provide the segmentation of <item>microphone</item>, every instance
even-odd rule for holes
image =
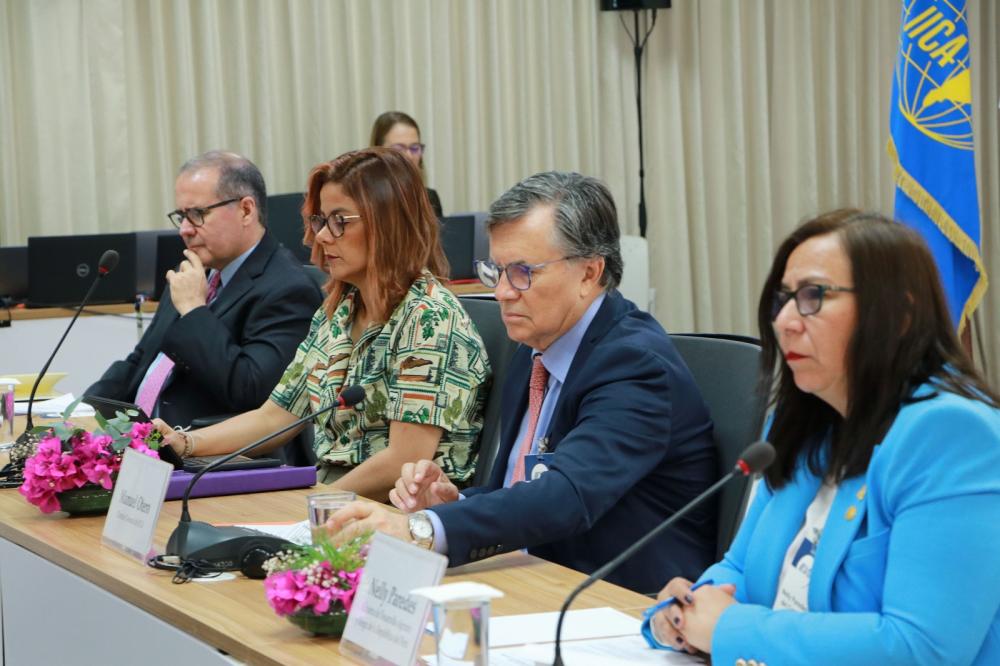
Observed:
[[[99,260],[97,276],[86,293],[71,321],[41,371],[37,376],[30,395],[27,413],[25,435],[33,427],[32,414],[33,402],[38,388],[51,363],[86,304],[90,299],[100,279],[109,274],[117,265],[119,261],[119,255],[117,251],[110,249],[104,252]]]
[[[204,474],[215,469],[236,457],[249,452],[263,444],[327,412],[340,408],[353,407],[365,399],[365,391],[363,387],[355,385],[344,388],[334,403],[295,421],[229,454],[218,458],[198,471],[187,485],[182,500],[182,513],[178,525],[169,538],[165,554],[179,557],[183,560],[198,560],[201,567],[207,566],[216,571],[240,570],[250,578],[264,578],[263,563],[288,544],[286,540],[242,527],[218,527],[208,523],[191,520],[188,505],[192,489]]]
[[[562,606],[557,624],[554,666],[563,666],[560,649],[561,629],[565,614],[573,601],[579,594],[594,583],[604,578],[692,509],[714,494],[733,478],[757,473],[767,468],[774,461],[775,451],[772,445],[765,441],[758,441],[745,448],[732,469],[718,481],[695,498],[616,557],[594,572],[571,592]]]

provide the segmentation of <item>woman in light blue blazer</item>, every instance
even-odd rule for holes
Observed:
[[[778,452],[725,559],[709,568],[694,591],[689,581],[675,577],[660,594],[679,600],[654,617],[653,628],[658,641],[676,648],[710,653],[714,664],[758,665],[803,664],[1000,664],[1000,400],[976,372],[958,342],[931,255],[918,235],[907,227],[874,215],[839,210],[801,225],[780,246],[763,291],[758,315],[763,348],[764,383],[774,410],[768,436]]]

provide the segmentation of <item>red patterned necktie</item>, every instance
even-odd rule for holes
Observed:
[[[211,304],[217,296],[221,283],[221,271],[216,271],[212,277],[208,284],[208,290],[206,296],[206,304]]]
[[[548,379],[548,372],[542,362],[542,354],[534,355],[529,385],[529,422],[527,431],[516,460],[513,474],[511,480],[511,485],[525,480],[525,471],[524,456],[530,453],[543,401]]]

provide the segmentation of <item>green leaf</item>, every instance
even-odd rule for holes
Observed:
[[[98,425],[101,429],[106,431],[108,427],[108,422],[106,418],[99,412],[95,411],[94,418]]]
[[[69,419],[75,409],[79,404],[82,400],[82,396],[69,405],[63,413],[62,416],[63,419]]]

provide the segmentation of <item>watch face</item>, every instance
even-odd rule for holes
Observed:
[[[411,534],[415,539],[422,540],[432,539],[433,535],[433,528],[431,522],[426,516],[419,514],[413,514],[409,520],[409,526]]]

